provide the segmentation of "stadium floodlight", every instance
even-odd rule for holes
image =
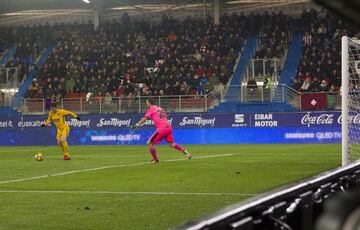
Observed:
[[[84,2],[88,4],[90,3],[90,0],[81,0]]]
[[[341,89],[342,99],[342,164],[344,165],[352,161],[360,159],[360,40],[349,38],[343,35],[342,40],[342,85]]]

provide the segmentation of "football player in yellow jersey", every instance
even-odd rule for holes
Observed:
[[[70,115],[78,120],[81,118],[74,113],[70,111],[68,111],[64,109],[57,109],[57,107],[56,103],[52,103],[51,105],[51,109],[48,116],[47,120],[40,127],[44,127],[50,123],[51,121],[56,125],[57,129],[57,136],[56,136],[58,144],[61,148],[63,152],[64,155],[63,160],[69,160],[71,159],[69,153],[68,143],[67,143],[66,139],[69,133],[70,129],[68,125],[65,121],[65,116]]]

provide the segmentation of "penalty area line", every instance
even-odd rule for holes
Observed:
[[[186,195],[207,196],[255,196],[260,194],[244,193],[240,193],[228,192],[230,193],[216,192],[212,193],[208,192],[137,192],[115,191],[78,191],[56,190],[0,190],[0,193],[42,193],[49,194],[53,193],[68,194],[91,194],[118,195]]]
[[[26,178],[17,179],[4,181],[0,181],[0,184],[6,184],[25,181],[34,180],[53,177],[84,172],[87,172],[101,170],[115,168],[127,167],[136,166],[140,166],[142,165],[153,164],[149,162],[142,162],[140,163],[125,164],[119,165],[111,165],[100,167],[84,169],[79,170],[75,170],[59,173],[45,175]],[[223,154],[219,155],[211,155],[195,157],[195,156],[191,159],[202,159],[209,158],[224,157],[231,156],[234,154]],[[190,160],[186,158],[179,158],[177,159],[165,160],[161,162],[171,162],[175,161]]]

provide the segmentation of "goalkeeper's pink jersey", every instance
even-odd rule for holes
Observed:
[[[145,115],[146,118],[153,120],[154,123],[157,130],[162,129],[166,129],[171,128],[171,127],[168,121],[167,116],[164,110],[161,108],[155,105],[153,105],[149,107]]]

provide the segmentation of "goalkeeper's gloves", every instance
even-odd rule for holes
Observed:
[[[80,117],[78,116],[75,118],[79,121],[80,121]]]
[[[140,125],[136,124],[132,126],[131,125],[131,130],[134,130],[138,128],[139,126]]]
[[[46,125],[45,124],[41,124],[41,127],[45,127]]]

